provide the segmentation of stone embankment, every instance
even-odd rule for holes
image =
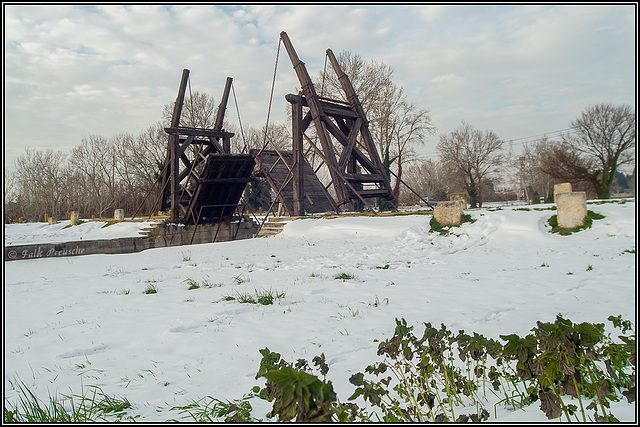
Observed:
[[[191,225],[173,224],[162,222],[155,227],[150,227],[140,231],[141,236],[111,239],[76,241],[61,243],[46,243],[4,246],[4,261],[97,254],[116,254],[140,252],[147,249],[194,244],[220,242],[252,238],[259,229],[251,219],[246,218],[240,222],[227,222],[216,224],[203,224],[196,226]]]

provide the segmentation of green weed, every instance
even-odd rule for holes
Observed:
[[[191,260],[191,253],[188,251],[184,252],[180,252],[181,258],[183,262],[187,262]]]
[[[108,396],[98,387],[90,386],[92,392],[91,396],[80,395],[62,395],[61,397],[49,395],[49,403],[39,400],[34,392],[22,383],[16,384],[11,384],[18,393],[18,401],[15,405],[9,404],[4,406],[4,423],[75,423],[101,421],[114,421],[133,420],[137,417],[127,416],[126,411],[133,406],[127,399]]]
[[[143,294],[156,294],[158,291],[158,289],[156,285],[152,283],[149,283],[145,289],[143,290]]]
[[[185,283],[190,286],[188,286],[188,290],[199,289],[200,287],[200,285],[195,280],[188,278],[183,281],[183,283]]]
[[[244,277],[244,276],[240,274],[241,275],[236,276],[233,278],[233,282],[235,285],[239,285],[246,282],[247,282],[251,280]]]
[[[222,301],[230,301],[235,300],[240,303],[256,304],[263,305],[272,305],[274,301],[279,300],[285,297],[286,293],[285,292],[269,290],[254,290],[254,294],[246,292],[236,292],[236,296],[223,296]]]
[[[341,273],[335,276],[334,277],[335,280],[342,280],[344,281],[348,280],[352,280],[356,278],[356,277],[357,276],[346,273]]]
[[[212,397],[208,397],[197,400],[188,405],[173,407],[169,410],[179,411],[182,416],[180,420],[190,420],[197,423],[214,423],[222,419],[226,422],[255,422],[260,421],[250,416],[252,409],[249,399],[254,396],[251,394],[242,399],[233,401],[222,401]],[[179,420],[171,419],[170,422],[178,422]]]

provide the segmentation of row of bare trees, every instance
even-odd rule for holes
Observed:
[[[609,198],[616,171],[635,161],[635,111],[628,105],[601,104],[587,107],[580,117],[569,124],[571,131],[561,135],[560,140],[540,139],[531,147],[525,146],[519,155],[506,150],[504,141],[492,130],[482,131],[463,121],[460,126],[449,134],[441,135],[437,146],[438,160],[421,160],[416,149],[424,143],[427,136],[436,132],[428,110],[421,109],[406,96],[404,89],[393,81],[393,69],[385,64],[373,61],[367,62],[345,50],[336,57],[344,72],[349,76],[369,121],[371,133],[392,176],[395,203],[417,201],[417,195],[444,198],[451,192],[466,192],[472,207],[480,206],[498,183],[519,188],[521,199],[534,200],[534,194],[551,195],[554,183],[571,182],[575,188],[587,191],[591,197]],[[338,78],[333,73],[323,72],[316,83],[328,97],[339,99],[344,97]]]
[[[174,106],[169,104],[164,107],[163,119],[137,135],[126,133],[121,133],[109,138],[98,135],[90,135],[82,137],[80,144],[69,153],[63,151],[26,149],[24,154],[15,163],[15,172],[5,178],[5,222],[17,221],[19,217],[33,221],[43,220],[45,214],[57,218],[66,218],[69,212],[78,211],[83,218],[91,217],[106,218],[112,217],[115,209],[124,209],[127,215],[152,213],[157,206],[158,181],[165,163],[167,148],[167,134],[164,130],[170,118]],[[195,92],[186,98],[181,119],[181,126],[211,128],[216,118],[217,108],[214,98],[205,93]],[[241,130],[231,129],[238,137],[232,138],[233,152],[247,152],[250,148],[260,148],[267,138],[274,146],[282,148],[290,140],[285,126],[270,125],[266,139],[264,129],[249,128]]]
[[[608,198],[617,170],[635,162],[635,111],[630,106],[605,104],[588,107],[570,126],[571,131],[561,136],[559,141],[543,138],[530,145],[525,145],[518,155],[506,151],[504,142],[491,130],[481,131],[464,121],[454,131],[441,136],[437,148],[439,160],[421,160],[416,150],[436,129],[428,112],[409,100],[403,88],[393,82],[393,69],[382,63],[365,61],[349,52],[338,54],[338,60],[354,86],[369,122],[369,128],[391,176],[395,203],[414,203],[424,197],[447,198],[450,193],[466,192],[472,207],[481,206],[497,183],[519,188],[521,197],[532,200],[534,194],[549,196],[555,183],[571,182],[576,189],[584,189],[593,197]],[[15,173],[5,178],[5,221],[21,217],[33,220],[42,219],[45,213],[61,218],[71,211],[79,211],[82,216],[110,217],[114,209],[123,208],[127,212],[152,212],[158,202],[150,195],[165,164],[167,137],[164,128],[170,120],[174,105],[166,104],[161,121],[137,135],[121,133],[110,138],[94,135],[83,137],[79,145],[68,154],[52,150],[40,151],[29,149],[17,160]],[[291,138],[287,125],[270,124],[262,128],[237,129],[225,123],[225,129],[236,134],[232,141],[232,152],[245,153],[251,148],[288,149]],[[212,96],[195,91],[185,99],[181,121],[183,127],[213,128],[218,107]],[[338,99],[344,96],[339,82],[333,73],[322,72],[316,86],[321,88],[321,95]]]
[[[84,216],[111,217],[114,209],[122,208],[130,212],[138,207],[163,167],[166,143],[163,128],[158,123],[136,136],[124,133],[108,138],[97,135],[84,136],[80,144],[69,153],[52,150],[40,151],[29,148],[16,162],[16,171],[5,180],[5,220],[16,220],[21,217],[32,220],[42,220],[45,214],[58,218],[64,218],[70,211],[78,211]]]
[[[481,206],[493,184],[502,183],[517,189],[519,198],[537,202],[541,197],[551,202],[555,183],[570,182],[574,191],[586,191],[589,198],[608,199],[616,188],[615,178],[624,170],[635,177],[635,166],[631,171],[628,166],[635,165],[636,113],[629,105],[614,105],[606,103],[587,107],[578,118],[571,122],[568,132],[561,134],[559,140],[552,140],[546,137],[540,138],[532,144],[524,144],[519,153],[505,150],[504,143],[493,131],[479,131],[463,121],[460,127],[446,135],[442,135],[437,146],[439,161],[427,160],[415,162],[409,167],[410,182],[418,188],[420,194],[444,198],[448,192],[466,192],[472,207]],[[404,192],[404,202],[417,202],[416,196]]]

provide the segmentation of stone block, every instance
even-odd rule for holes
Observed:
[[[559,184],[555,184],[554,187],[554,202],[557,202],[557,195],[559,194],[572,192],[572,187],[571,183],[563,183]]]
[[[463,210],[467,208],[467,203],[466,194],[464,193],[451,193],[449,197],[450,201],[460,201],[462,204]]]
[[[587,215],[586,200],[586,192],[570,192],[568,193],[561,193],[557,195],[557,218],[559,227],[569,229],[582,226]]]
[[[79,212],[77,211],[73,211],[69,213],[69,218],[71,226],[72,225],[77,225],[79,222]]]
[[[124,219],[124,209],[116,209],[114,212],[114,220],[119,221],[123,221]]]
[[[452,201],[442,201],[438,203],[434,210],[434,217],[437,222],[442,226],[453,225],[457,225],[461,224],[463,212],[464,210],[462,201],[458,200]]]

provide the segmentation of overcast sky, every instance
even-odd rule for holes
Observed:
[[[164,106],[175,101],[183,69],[189,69],[191,89],[212,95],[218,104],[227,77],[232,77],[243,126],[263,127],[266,122],[280,32],[286,31],[310,75],[317,76],[323,67],[326,48],[360,55],[365,61],[380,61],[394,70],[395,83],[403,87],[410,101],[429,111],[437,131],[420,150],[426,157],[437,158],[435,147],[441,135],[452,132],[464,120],[479,130],[491,130],[504,140],[513,142],[515,148],[542,135],[556,136],[589,105],[604,103],[636,105],[637,48],[636,43],[637,8],[635,4],[601,5],[371,5],[168,5],[45,5],[3,3],[4,57],[4,145],[6,170],[12,170],[15,161],[27,148],[69,151],[80,144],[82,137],[93,134],[109,137],[122,132],[138,134],[161,119]],[[270,122],[287,125],[285,94],[296,92],[300,85],[283,46],[280,51]],[[226,118],[237,124],[236,106],[231,98]]]

